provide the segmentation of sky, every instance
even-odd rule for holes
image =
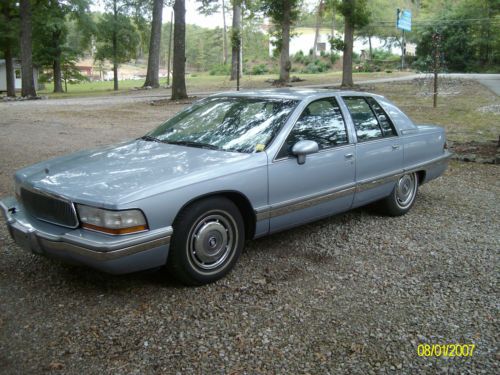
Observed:
[[[203,16],[197,12],[197,8],[199,7],[200,3],[195,0],[186,0],[186,24],[194,24],[208,28],[223,27],[223,21],[221,12],[214,14],[210,16]],[[164,7],[163,14],[163,23],[169,22],[171,17],[172,7]],[[91,6],[91,11],[97,11],[104,12],[104,7],[98,0],[97,4]],[[231,25],[232,18],[232,14],[226,14],[226,18],[227,26]],[[305,2],[309,7],[314,5],[318,0],[305,0]]]

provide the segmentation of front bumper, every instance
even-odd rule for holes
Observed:
[[[4,215],[9,232],[14,241],[21,247],[34,253],[58,258],[66,262],[85,265],[107,272],[117,274],[134,272],[162,266],[166,263],[169,247],[170,239],[173,233],[172,227],[167,227],[136,234],[119,236],[113,236],[81,229],[70,229],[43,222],[29,215],[15,198],[11,197],[0,200],[0,207]]]

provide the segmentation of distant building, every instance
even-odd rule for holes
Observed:
[[[3,92],[7,91],[7,76],[5,60],[0,59],[0,92]],[[14,65],[15,87],[16,90],[21,90],[22,86],[21,73],[21,66],[19,60],[14,60]],[[33,72],[35,87],[39,88],[38,87],[38,69],[34,66]]]
[[[292,37],[290,41],[290,56],[294,55],[300,51],[307,56],[311,51],[317,56],[323,51],[326,53],[330,53],[331,49],[331,45],[330,41],[332,33],[331,28],[319,28],[318,41],[316,51],[312,51],[314,47],[314,40],[316,31],[316,27],[297,27],[292,29]],[[355,38],[353,47],[354,53],[361,54],[363,50],[368,50],[368,38]],[[373,49],[378,48],[384,48],[384,41],[376,37],[372,37],[371,40]],[[272,42],[273,38],[270,38],[269,51],[269,55],[272,56],[275,48]],[[343,35],[336,30],[334,37],[343,40]],[[391,48],[391,52],[395,54],[399,53],[398,48]],[[268,32],[269,26],[267,25],[263,28],[264,32]]]

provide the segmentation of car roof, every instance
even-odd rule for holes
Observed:
[[[346,90],[322,89],[298,88],[278,88],[274,89],[248,90],[223,92],[210,96],[213,97],[248,97],[257,98],[280,99],[291,99],[300,100],[318,98],[329,94],[334,95],[359,95],[380,96],[372,93],[365,92]]]

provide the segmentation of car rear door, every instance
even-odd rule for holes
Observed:
[[[288,135],[280,150],[269,163],[269,205],[270,231],[272,232],[290,227],[347,210],[351,207],[354,194],[355,182],[355,146],[349,136],[345,121],[337,101],[333,96],[312,101],[305,108]],[[291,147],[300,140],[309,140],[317,142],[319,146],[319,152],[307,155],[305,163],[301,165],[297,163],[297,158],[291,154]]]
[[[397,175],[403,171],[403,146],[395,128],[389,117],[375,99],[370,96],[343,96],[342,98],[350,114],[356,133],[356,179],[357,187],[353,207],[357,207],[382,198],[390,194],[395,185]]]

